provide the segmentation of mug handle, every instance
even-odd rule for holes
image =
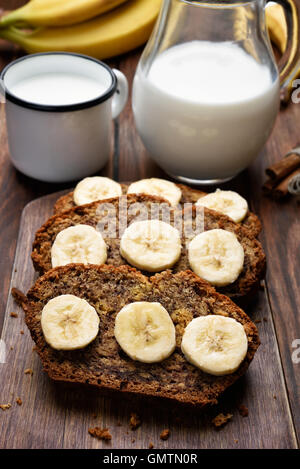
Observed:
[[[274,1],[283,7],[287,24],[287,45],[283,54],[278,63],[280,83],[280,98],[283,103],[287,103],[290,97],[291,91],[293,87],[293,82],[299,74],[300,70],[300,21],[299,8],[293,0],[276,0]],[[275,0],[273,0],[267,0],[267,2]]]
[[[112,101],[112,118],[115,119],[117,118],[124,108],[127,102],[128,98],[128,82],[126,76],[120,71],[116,69],[113,69],[113,73],[114,73],[117,79],[117,88]]]

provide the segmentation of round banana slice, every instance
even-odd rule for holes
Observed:
[[[127,305],[120,310],[116,317],[114,331],[115,337],[120,346],[127,355],[134,360],[149,363],[159,362],[170,356],[174,350],[176,342],[175,337],[175,327],[166,309],[159,302],[135,302]]]
[[[215,210],[224,214],[228,216],[236,222],[241,222],[245,217],[248,211],[248,204],[246,200],[241,196],[237,193],[233,191],[228,191],[217,189],[216,192],[208,194],[206,196],[199,198],[195,205],[200,205]]]
[[[156,178],[148,178],[150,179],[145,179],[132,183],[129,187],[127,192],[128,194],[137,193],[142,193],[157,196],[164,198],[169,201],[172,206],[176,206],[180,201],[182,195],[181,191],[177,185],[170,181],[162,179]]]
[[[101,233],[94,228],[88,225],[83,225],[79,224],[65,229],[58,233],[52,246],[51,253],[52,267],[62,266],[71,263],[96,264],[102,264],[106,262],[107,256],[107,249]]]
[[[96,310],[85,300],[72,295],[68,294],[56,297],[50,300],[43,308],[41,318],[41,326],[46,342],[53,348],[59,350],[73,350],[82,348],[86,346],[95,339],[98,333],[100,320]]]
[[[189,263],[193,271],[199,276],[216,286],[224,286],[232,283],[237,279],[243,268],[244,260],[244,249],[237,239],[234,233],[220,229],[213,229],[199,234],[189,243],[188,250],[188,255]]]
[[[187,325],[182,338],[181,348],[183,353],[188,361],[205,372],[216,376],[230,374],[237,370],[237,369],[246,356],[248,347],[248,342],[246,334],[242,325],[234,319],[218,315],[208,315],[199,317],[194,319]]]
[[[120,244],[120,253],[130,264],[142,270],[153,272],[157,272],[171,267],[176,263],[180,256],[181,252],[181,241],[179,231],[167,223],[157,220],[146,220],[132,223],[124,232]]]
[[[98,200],[102,200],[115,197],[118,197],[122,195],[122,190],[121,185],[111,179],[104,177],[96,176],[94,177],[89,177],[82,180],[78,183],[74,191],[73,196],[74,203],[77,205],[81,205],[90,203]]]

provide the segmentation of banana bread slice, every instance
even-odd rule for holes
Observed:
[[[121,211],[126,207],[128,225],[142,215],[138,210],[132,210],[139,203],[146,211],[146,219],[152,217],[162,218],[163,208],[168,207],[171,225],[179,212],[172,209],[168,203],[159,197],[133,194],[127,196],[99,201],[76,207],[52,217],[37,231],[33,245],[32,258],[35,269],[42,274],[52,268],[51,259],[51,247],[58,233],[67,227],[79,224],[86,224],[95,227],[105,219],[115,216],[117,220],[122,219]],[[265,273],[265,256],[261,244],[257,239],[250,236],[248,230],[244,229],[241,225],[234,222],[228,217],[208,208],[201,209],[191,206],[184,210],[184,225],[187,232],[198,233],[197,229],[202,230],[202,226],[199,222],[199,216],[204,213],[204,231],[219,228],[233,232],[243,247],[245,255],[243,269],[236,281],[228,286],[217,288],[217,290],[229,296],[236,301],[243,297],[251,297],[258,288],[261,279]],[[108,248],[107,264],[115,266],[126,265],[126,260],[120,255],[120,239],[117,222],[115,236],[103,235]],[[187,244],[189,240],[183,230],[181,257],[171,270],[176,272],[190,269],[188,258]],[[152,211],[153,204],[158,204],[162,209],[156,213]]]
[[[182,197],[180,203],[182,206],[186,203],[196,203],[198,199],[208,194],[207,193],[182,184],[176,184],[180,189],[182,193]],[[240,224],[245,228],[248,229],[251,236],[257,237],[261,230],[261,223],[258,217],[253,212],[249,211],[244,219]],[[59,198],[56,202],[54,206],[54,214],[60,213],[76,206],[73,199],[73,192],[69,192]],[[121,185],[124,196],[125,195],[130,184],[128,183],[122,183]]]
[[[22,305],[25,312],[25,320],[34,341],[44,369],[53,380],[88,384],[96,386],[101,390],[111,393],[115,391],[133,395],[159,397],[170,401],[201,406],[216,403],[221,393],[245,373],[259,345],[259,339],[257,328],[246,314],[226,296],[218,293],[207,283],[189,271],[172,274],[169,270],[149,278],[129,266],[118,267],[75,264],[71,264],[53,269],[38,279],[23,300]],[[184,329],[193,318],[208,314],[224,315],[235,319],[243,325],[248,341],[247,355],[239,367],[234,373],[223,376],[214,376],[204,372],[187,362],[180,347]],[[166,308],[175,326],[176,332],[176,348],[170,357],[158,363],[148,364],[132,360],[122,351],[114,337],[114,324],[117,313],[127,304],[136,301],[159,302]],[[44,306],[51,299],[62,294],[71,294],[84,299],[97,310],[100,320],[99,333],[94,341],[81,350],[59,351],[52,348],[45,341],[41,327],[41,313]]]

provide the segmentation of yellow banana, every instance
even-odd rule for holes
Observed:
[[[287,43],[287,27],[284,12],[282,7],[278,4],[270,4],[266,9],[266,21],[267,27],[271,42],[276,45],[280,52],[282,53],[285,51]]]
[[[21,29],[15,27],[0,29],[0,37],[11,41],[19,45],[28,52],[32,53],[50,51],[65,51],[81,53],[92,56],[99,59],[103,59],[115,56],[129,51],[145,43],[149,37],[159,12],[162,0],[129,0],[129,1],[112,11],[91,20],[73,26],[69,26],[58,28],[42,28],[29,33]]]
[[[32,26],[46,26],[50,27],[71,25],[83,22],[108,11],[113,9],[128,0],[30,0],[27,4],[9,13],[1,18],[0,23],[0,27],[4,27],[21,24]]]

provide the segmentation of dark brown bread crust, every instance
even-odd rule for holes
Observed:
[[[221,393],[245,373],[259,345],[259,339],[257,328],[246,314],[227,297],[218,293],[207,283],[189,271],[172,274],[169,270],[149,278],[134,269],[127,266],[118,267],[75,264],[53,269],[38,279],[27,295],[27,301],[22,303],[25,313],[25,320],[34,341],[44,369],[53,380],[94,385],[104,392],[121,392],[129,395],[158,397],[171,401],[200,406],[216,403]],[[214,376],[203,372],[187,362],[180,349],[182,335],[186,326],[193,318],[208,314],[220,314],[234,318],[243,325],[248,339],[248,351],[245,359],[235,373],[224,376]],[[122,307],[133,301],[159,301],[168,311],[175,325],[176,331],[176,351],[162,363],[146,364],[131,360],[120,348],[114,337],[114,325],[115,317]],[[45,342],[40,323],[42,309],[49,300],[61,294],[73,294],[88,301],[96,310],[100,318],[100,328],[98,336],[91,344],[82,350],[66,351],[58,351],[53,349]]]
[[[265,273],[265,255],[258,240],[249,236],[249,232],[226,216],[212,210],[204,208],[204,227],[205,231],[217,228],[224,229],[235,233],[245,252],[245,258],[243,270],[235,282],[225,287],[218,288],[217,290],[229,296],[236,301],[245,296],[252,296],[258,288],[261,279]],[[36,234],[33,246],[32,259],[36,270],[43,273],[51,269],[51,247],[57,234],[67,227],[81,223],[96,226],[103,216],[98,212],[103,203],[102,201],[76,207],[52,217],[40,228]],[[129,209],[132,204],[139,203],[145,204],[149,215],[152,203],[167,203],[162,199],[152,196],[134,194],[120,198],[109,199],[105,202],[113,205],[118,213],[121,199],[127,201]],[[116,238],[105,237],[105,241],[108,247],[108,255],[107,264],[117,266],[128,264],[121,256],[119,247],[120,243],[119,233]],[[190,269],[186,245],[188,238],[182,239],[183,247],[181,257],[172,270],[176,272]],[[186,217],[190,212],[194,230],[199,214],[195,206],[185,209]],[[128,216],[129,225],[135,216]],[[174,218],[176,212],[172,210],[171,214]],[[189,228],[187,220],[184,227]]]
[[[182,197],[180,202],[182,205],[186,203],[196,203],[198,199],[208,194],[207,193],[190,187],[182,184],[176,184],[181,189],[182,193]],[[257,237],[261,230],[261,223],[258,217],[252,212],[248,211],[248,212],[244,220],[240,223],[244,228],[248,229],[251,236]],[[63,196],[58,199],[54,206],[54,215],[70,209],[76,206],[73,200],[73,191]],[[122,189],[124,195],[126,195],[129,184],[121,183]]]

